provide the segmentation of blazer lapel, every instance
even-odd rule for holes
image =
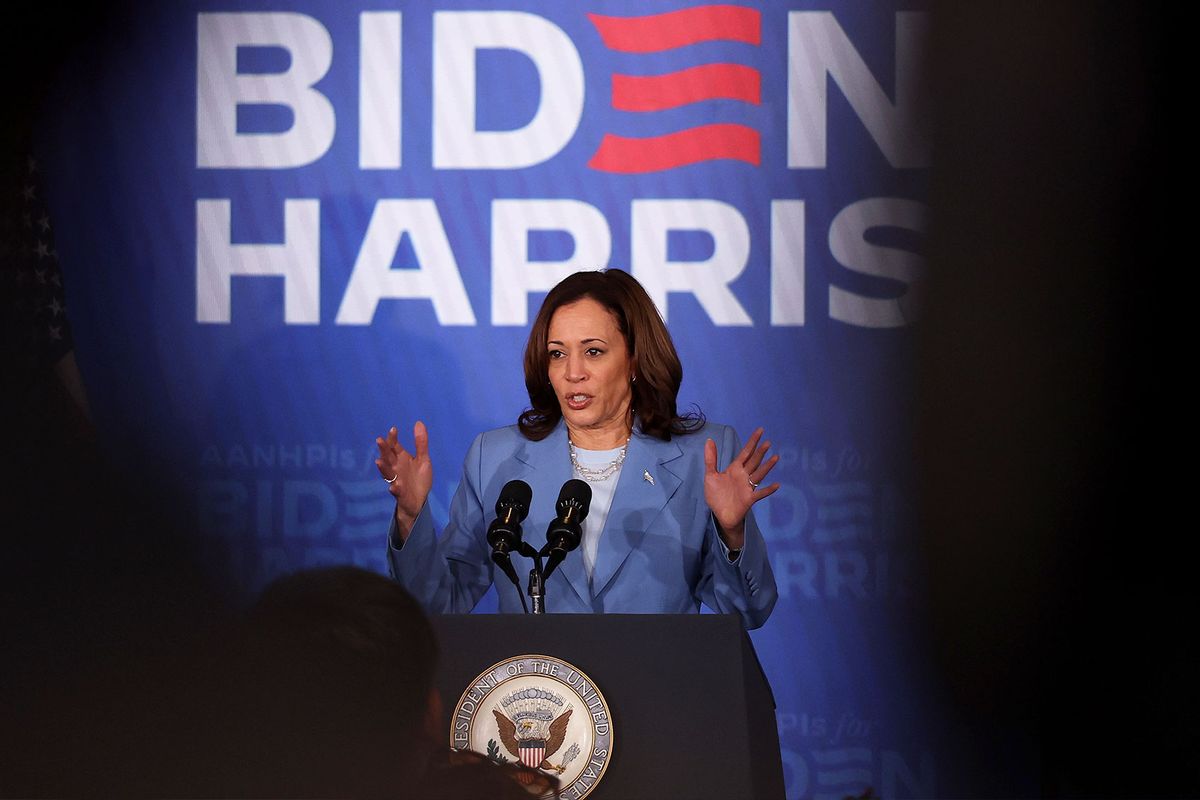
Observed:
[[[563,484],[573,476],[568,447],[566,426],[561,423],[544,440],[528,443],[516,457],[528,467],[528,481],[533,491],[532,505],[524,537],[536,550],[545,545],[545,528],[555,516],[555,504]],[[577,595],[584,608],[591,608],[591,595],[581,553],[576,549],[555,569],[555,574],[561,574]],[[547,591],[547,610],[551,611],[557,606],[552,593]]]
[[[676,443],[663,441],[635,432],[632,436],[609,514],[598,545],[597,560],[591,581],[591,597],[599,596],[611,581],[628,556],[641,542],[649,528],[679,487],[682,481],[666,465],[683,454]]]

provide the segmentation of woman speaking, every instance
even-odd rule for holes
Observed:
[[[554,499],[568,479],[585,479],[593,491],[580,545],[545,582],[548,611],[571,613],[696,613],[701,602],[718,613],[738,613],[747,629],[763,625],[778,596],[762,536],[750,511],[753,504],[779,487],[761,484],[777,461],[758,429],[740,450],[733,428],[704,421],[700,415],[678,415],[676,405],[683,369],[665,325],[642,285],[625,272],[576,272],[549,291],[534,323],[524,355],[525,381],[531,405],[513,426],[482,433],[471,444],[442,538],[436,536],[426,501],[433,482],[424,423],[415,423],[413,454],[399,445],[396,427],[377,440],[380,456],[375,463],[397,502],[387,545],[391,574],[432,612],[468,613],[492,584],[494,567],[485,533],[502,488],[511,480],[524,480],[534,491],[525,530],[543,531],[554,517]],[[500,588],[498,605],[501,612],[521,612],[519,590]]]

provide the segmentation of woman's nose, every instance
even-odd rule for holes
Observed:
[[[567,368],[566,375],[568,380],[575,381],[579,381],[584,380],[587,376],[583,357],[575,355],[569,355],[567,358]]]

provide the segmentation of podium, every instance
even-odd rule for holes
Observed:
[[[435,615],[432,620],[442,648],[438,684],[443,700],[447,733],[459,698],[479,675],[501,661],[532,653],[564,660],[588,676],[606,699],[612,719],[612,753],[605,772],[587,800],[742,798],[769,799],[785,797],[773,695],[750,641],[736,615],[607,615],[565,614],[529,615]]]

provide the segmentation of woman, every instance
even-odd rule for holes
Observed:
[[[493,582],[493,566],[485,536],[501,487],[517,478],[531,484],[534,498],[523,529],[535,547],[552,517],[560,486],[571,477],[587,479],[594,493],[581,545],[548,579],[545,592],[547,611],[586,613],[694,613],[701,602],[719,613],[738,613],[748,629],[763,625],[778,596],[762,538],[749,509],[779,487],[760,485],[777,461],[758,429],[739,452],[733,429],[676,413],[676,399],[683,371],[665,324],[642,286],[624,271],[578,272],[559,283],[546,297],[531,331],[523,363],[531,406],[514,426],[480,434],[470,448],[443,537],[438,542],[425,503],[432,484],[427,432],[420,421],[414,427],[415,454],[399,445],[395,428],[377,442],[381,457],[375,462],[397,503],[387,546],[392,575],[433,612],[469,612]],[[514,587],[499,588],[500,611],[519,612],[521,599]]]

